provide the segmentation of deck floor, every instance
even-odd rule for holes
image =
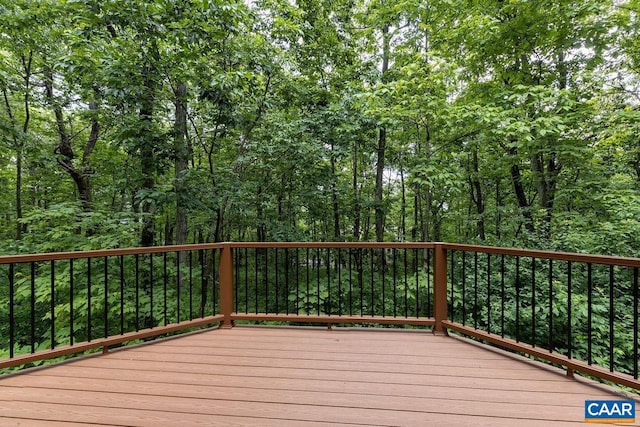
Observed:
[[[113,351],[108,354],[80,358],[64,363],[0,377],[0,425],[73,425],[172,426],[176,425],[265,426],[363,426],[556,426],[584,424],[584,399],[619,399],[613,390],[587,380],[567,378],[558,370],[459,338],[433,336],[428,332],[362,329],[335,330],[300,328],[235,327],[229,330],[212,330]]]

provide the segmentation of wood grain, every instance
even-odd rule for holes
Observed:
[[[34,369],[0,378],[0,425],[116,425],[139,426],[189,425],[252,426],[331,426],[337,425],[418,426],[468,425],[473,426],[564,426],[584,424],[584,399],[611,399],[619,397],[612,388],[566,377],[561,371],[456,337],[439,337],[424,331],[357,329],[235,327],[227,330],[220,329],[113,351],[105,355],[81,358],[58,365]]]

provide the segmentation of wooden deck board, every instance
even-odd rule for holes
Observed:
[[[424,426],[435,425],[522,426],[575,425],[584,423],[584,399],[618,399],[613,389],[565,377],[557,370],[453,337],[437,337],[426,332],[361,329],[339,330],[237,327],[230,330],[213,330],[135,347],[116,350],[106,355],[87,357],[49,367],[34,369],[0,378],[0,425],[154,425],[288,426],[333,425]]]

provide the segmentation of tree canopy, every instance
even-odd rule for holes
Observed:
[[[217,0],[0,0],[0,189],[0,253],[18,253],[231,240],[432,241],[472,242],[640,256],[640,3],[636,0],[476,0],[472,1],[298,0],[221,1]]]

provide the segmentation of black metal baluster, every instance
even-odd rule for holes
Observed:
[[[588,289],[587,298],[587,340],[587,361],[590,366],[592,363],[592,264],[587,262],[587,285]]]
[[[516,299],[516,342],[520,342],[520,321],[519,323],[520,317],[520,258],[518,255],[516,258],[516,279],[515,283]]]
[[[374,305],[375,307],[375,299],[374,274],[374,270],[375,266],[374,265],[375,251],[373,248],[369,251],[370,257],[370,284],[371,292],[370,311],[370,315],[373,317],[375,314]]]
[[[535,279],[536,271],[536,265],[535,258],[531,258],[532,271],[531,275],[532,281],[532,294],[531,315],[532,343],[532,347],[536,347],[536,318],[535,314],[536,304],[536,283]]]
[[[200,312],[199,314],[201,318],[205,318],[206,306],[206,281],[207,283],[206,276],[206,255],[204,250],[199,250],[199,256],[201,276],[200,293]]]
[[[217,305],[218,299],[217,284],[216,277],[219,277],[215,267],[219,264],[219,258],[216,262],[216,249],[212,249],[211,263],[212,279],[211,281],[212,285],[212,310],[211,315],[214,316],[217,314]]]
[[[285,304],[285,314],[289,315],[289,249],[285,247],[285,296],[284,300]]]
[[[299,287],[300,283],[299,270],[300,265],[299,256],[299,248],[295,247],[295,257],[296,267],[295,269],[296,273],[295,272],[296,279],[296,293],[295,312],[297,316],[299,313]]]
[[[396,264],[396,248],[392,249],[393,277],[393,318],[397,317],[397,282],[396,275],[397,277]]]
[[[352,260],[353,250],[349,248],[349,258],[348,262],[349,276],[349,315],[352,316],[353,314],[353,306],[352,308],[353,297],[352,292],[353,294],[353,285],[352,264]]]
[[[70,315],[69,325],[70,329],[69,333],[70,339],[70,345],[72,346],[74,343],[74,259],[69,259],[70,265],[70,291],[69,293],[70,297],[69,301],[70,307],[69,311]]]
[[[136,332],[139,331],[139,255],[135,253],[135,328]]]
[[[491,334],[491,254],[487,252],[487,310],[487,332]]]
[[[108,283],[109,285],[108,276],[108,257],[104,256],[104,311],[103,315],[104,315],[103,321],[104,325],[104,338],[107,338],[109,336],[108,331],[108,310],[109,306],[108,301]]]
[[[329,315],[333,314],[333,308],[331,296],[331,268],[330,263],[331,265],[330,254],[330,248],[327,248],[326,268],[327,284],[327,297],[328,305],[327,303],[328,313],[324,313]]]
[[[154,318],[154,290],[153,257],[153,253],[149,253],[149,297],[150,309],[149,318],[146,326],[149,328],[153,328],[155,323]],[[166,283],[166,273],[164,273],[163,283]],[[166,262],[166,253],[164,253],[165,264]]]
[[[119,258],[120,276],[120,334],[123,335],[124,333],[124,256],[120,254]]]
[[[337,253],[338,258],[337,269],[338,287],[338,315],[342,317],[342,282],[341,277],[342,261],[341,248],[337,248],[338,254]]]
[[[87,341],[91,342],[92,338],[92,280],[91,278],[92,274],[92,267],[91,269],[92,264],[91,262],[92,258],[87,258],[87,288],[88,292],[87,319]]]
[[[473,313],[474,329],[477,329],[478,325],[478,313],[479,309],[478,304],[478,253],[474,251],[474,308]]]
[[[386,313],[386,293],[385,289],[386,282],[385,278],[386,274],[386,250],[382,247],[380,250],[380,260],[382,261],[380,265],[380,269],[381,273],[380,273],[382,285],[382,317],[385,317]]]
[[[176,279],[177,309],[179,313],[179,286],[182,279],[181,276],[181,263],[180,261],[181,255],[180,251],[175,253],[176,259]],[[164,318],[164,322],[165,326],[168,325],[168,304],[167,299],[168,285],[167,273],[165,269],[163,273],[165,277],[163,287],[163,302]],[[164,252],[164,258],[166,259],[168,253]],[[166,267],[166,260],[164,263]]]
[[[55,347],[55,300],[55,261],[51,259],[50,266],[50,311],[51,323],[50,348],[53,350]]]
[[[403,257],[404,279],[404,317],[407,318],[408,316],[408,265],[407,252],[407,248],[403,248]]]
[[[360,316],[362,316],[364,308],[363,301],[364,300],[363,291],[364,285],[363,280],[361,280],[363,269],[363,263],[364,251],[360,248],[357,249],[358,257],[358,265],[356,266],[358,270],[358,282],[360,286]]]
[[[431,286],[431,249],[425,249],[427,256],[426,268],[427,294],[427,311],[426,315],[432,317],[433,317],[432,308],[432,302],[433,296]],[[417,313],[418,318],[420,313]]]
[[[317,300],[317,315],[320,315],[321,311],[320,290],[320,263],[321,257],[320,252],[320,248],[316,248],[315,258],[316,270]]]
[[[192,290],[193,286],[193,253],[191,250],[189,253],[189,321],[193,320],[192,308],[193,306]]]
[[[164,324],[166,327],[169,323],[169,319],[167,315],[167,292],[168,284],[169,280],[167,272],[167,253],[163,251],[162,256],[162,314],[164,318]],[[152,325],[156,322],[152,321]]]
[[[258,314],[259,310],[258,287],[258,269],[259,265],[258,248],[254,248],[254,261],[255,265],[254,272],[254,296],[255,310],[255,314]]]
[[[553,352],[553,342],[552,338],[553,334],[553,262],[550,258],[549,263],[549,283],[548,281],[549,289],[549,295],[548,293],[549,301],[549,320],[548,339],[548,343],[549,353]]]
[[[264,275],[265,297],[265,313],[269,313],[268,304],[269,293],[268,272],[268,250],[266,247],[264,250]]]
[[[610,264],[609,269],[609,368],[610,372],[614,372],[614,305],[614,266]]]
[[[633,346],[633,373],[634,379],[638,380],[638,314],[638,299],[639,295],[638,288],[638,267],[634,267],[633,272],[633,301],[634,299],[633,308],[633,335],[634,339]]]
[[[501,315],[501,337],[504,338],[505,332],[505,256],[503,253],[501,256]]]
[[[273,250],[275,250],[275,313],[279,315],[279,264],[278,249],[277,247]]]
[[[415,272],[415,279],[416,299],[416,303],[415,310],[416,316],[419,316],[420,310],[419,311],[420,303],[420,297],[419,278],[420,260],[419,253],[419,249],[414,249],[415,269],[414,274]]]
[[[176,283],[176,322],[179,323],[181,322],[181,313],[180,315],[181,307],[181,296],[182,286],[183,282],[181,272],[180,259],[181,257],[179,252],[178,254],[177,276]],[[165,306],[166,304],[166,297],[165,295]],[[188,253],[191,254],[190,250]]]
[[[310,275],[309,266],[310,252],[309,247],[306,247],[306,260],[305,264],[306,268],[306,301],[305,314],[309,315],[311,310],[310,301]]]
[[[467,316],[466,313],[466,253],[464,250],[462,253],[462,269],[461,273],[462,285],[462,325],[466,325]],[[454,260],[453,256],[454,252],[452,250],[451,252],[452,263]],[[453,265],[452,267],[452,280],[453,278]]]
[[[14,355],[15,329],[15,315],[14,311],[15,299],[15,268],[12,262],[9,266],[9,357],[13,359]]]
[[[248,248],[244,247],[244,265],[245,291],[245,308],[244,313],[249,313],[249,288],[248,277],[249,273],[248,258]]]
[[[567,267],[567,299],[568,303],[567,310],[567,323],[568,327],[567,334],[568,347],[567,356],[570,360],[572,357],[572,262],[568,260]]]
[[[35,262],[31,262],[30,265],[31,269],[30,286],[30,341],[31,353],[35,353],[35,291]]]

